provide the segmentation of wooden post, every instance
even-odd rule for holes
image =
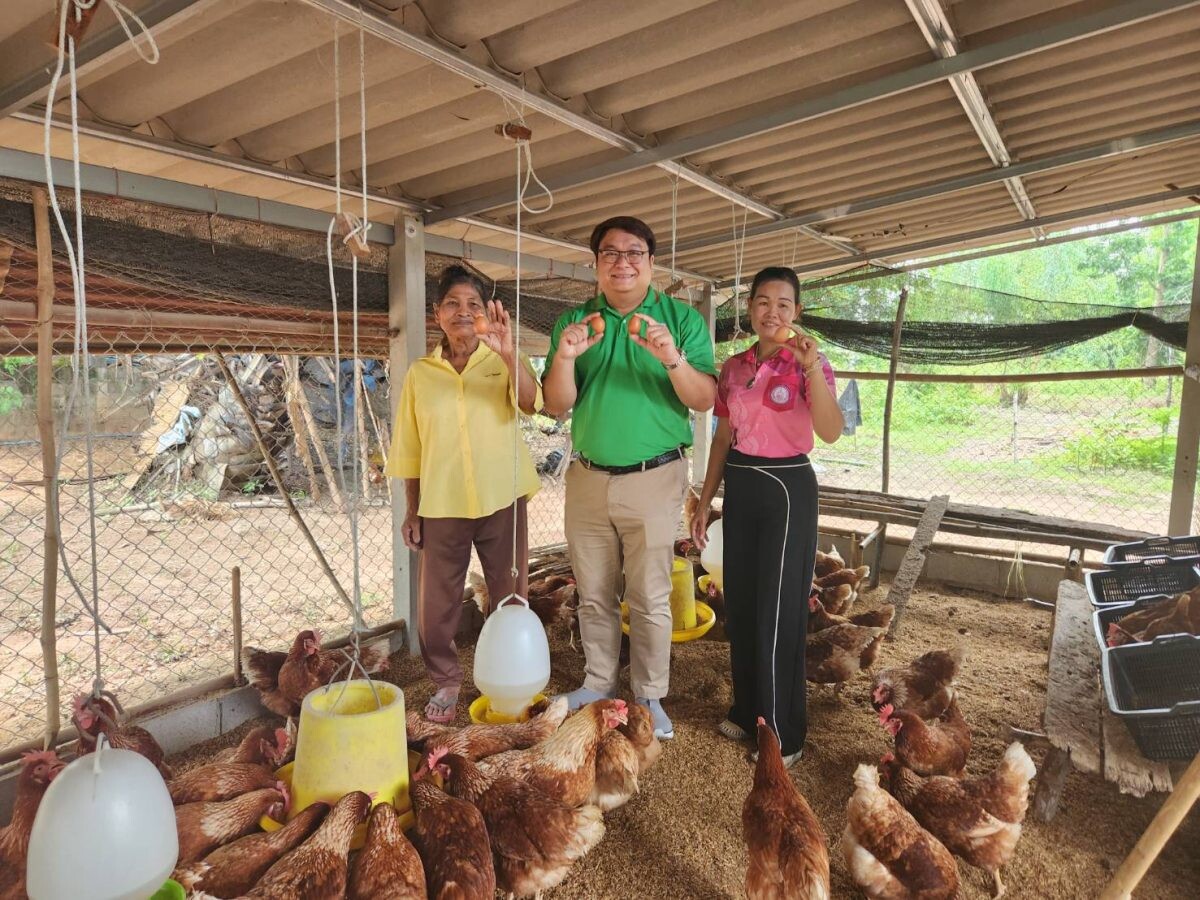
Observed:
[[[693,484],[702,484],[706,474],[711,446],[713,415],[712,410],[694,413],[692,467],[691,480]],[[709,330],[710,340],[715,340],[715,305],[713,301],[713,289],[710,283],[704,286],[700,307],[700,311],[704,318]]]
[[[891,585],[886,602],[892,604],[895,611],[887,635],[889,640],[893,640],[900,621],[906,609],[909,596],[924,566],[927,550],[936,535],[949,503],[949,495],[939,495],[931,498],[916,528]],[[882,532],[878,539],[881,547],[886,539]]]
[[[907,287],[901,289],[893,329],[891,353],[886,391],[883,424],[882,464],[881,473],[881,492],[887,495],[890,484],[890,429],[903,323],[908,294]],[[878,586],[886,540],[886,523],[880,523],[880,535],[876,545],[874,559],[869,584],[871,588]]]
[[[1198,231],[1196,259],[1192,285],[1191,306],[1188,326],[1184,373],[1181,392],[1181,408],[1177,434],[1177,446],[1167,534],[1174,536],[1191,534],[1193,527],[1198,450],[1200,450],[1200,231]]]
[[[410,364],[425,354],[426,340],[426,318],[424,232],[423,223],[418,216],[400,212],[395,223],[396,240],[389,251],[388,266],[389,310],[389,379],[390,405],[394,412],[405,375]],[[418,554],[405,546],[401,532],[405,511],[400,499],[406,496],[402,479],[396,479],[391,489],[392,533],[393,614],[407,622],[407,647],[412,654],[419,650],[417,619],[418,583]]]
[[[290,354],[282,357],[283,366],[287,379],[285,398],[289,417],[291,421],[296,451],[309,477],[311,498],[315,501],[320,500],[320,488],[308,443],[309,439],[305,422],[296,397],[302,390],[297,374],[298,368],[298,358]]]
[[[251,432],[268,469],[270,476],[278,489],[291,517],[298,527],[339,597],[351,611],[357,612],[353,602],[345,591],[316,540],[312,534],[290,495],[283,487],[283,479],[264,439],[260,428],[243,394],[237,381],[220,352],[215,352],[214,357],[231,388],[231,392],[248,421]]]
[[[231,596],[232,629],[233,637],[233,655],[235,683],[239,684],[243,683],[242,656],[243,635],[242,634],[241,571],[239,566],[233,566],[231,573],[232,577]]]
[[[61,717],[56,639],[58,555],[60,538],[53,408],[53,307],[55,287],[47,192],[41,188],[32,188],[38,273],[37,292],[38,326],[37,357],[37,421],[40,439],[45,508],[43,546],[42,615],[41,638],[46,696],[45,749],[53,748],[59,729]]]
[[[1123,900],[1130,897],[1136,887],[1200,795],[1200,754],[1197,754],[1131,852],[1118,869],[1101,895],[1100,900]]]
[[[1078,547],[1071,547],[1069,551],[1068,558],[1064,568],[1063,578],[1077,582],[1082,583],[1084,579],[1083,576],[1084,548]]]

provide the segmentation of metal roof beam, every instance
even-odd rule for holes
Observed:
[[[1046,216],[1023,222],[1000,225],[890,248],[881,248],[875,251],[798,266],[793,269],[798,274],[814,273],[869,262],[871,258],[909,258],[962,243],[1006,235],[1026,230],[1033,227],[1045,227],[1108,214],[1135,207],[1170,201],[1200,193],[1200,184],[1193,184],[1186,187],[1149,195],[1144,195],[1110,203]],[[732,285],[732,279],[717,283],[716,288],[726,288]]]
[[[103,33],[87,35],[76,50],[76,69],[78,78],[134,50],[121,24],[114,24]],[[52,57],[50,62],[28,73],[0,90],[0,117],[5,117],[44,99],[49,87],[54,66]],[[153,36],[159,36],[167,30],[201,13],[217,0],[152,0],[137,15]]]
[[[951,76],[949,83],[981,141],[993,165],[1002,168],[1011,165],[1012,158],[986,100],[973,73],[967,72]],[[951,58],[959,54],[959,40],[940,0],[904,0],[932,51],[941,59]],[[1015,176],[1004,180],[1004,184],[1022,216],[1027,219],[1036,219],[1037,213],[1021,179]],[[1035,237],[1044,237],[1044,232],[1033,228]]]
[[[309,5],[324,11],[356,28],[361,27],[371,36],[415,54],[442,68],[468,79],[522,105],[526,109],[545,115],[605,144],[633,153],[645,152],[648,145],[570,109],[558,100],[527,90],[510,77],[475,63],[449,47],[408,31],[385,17],[350,0],[301,0]],[[654,163],[669,173],[769,219],[782,218],[783,212],[743,193],[735,187],[713,178],[689,166],[664,157]],[[439,210],[428,215],[427,220],[432,223],[451,218],[456,219],[472,213],[445,215]],[[504,198],[510,204],[513,199],[510,191]],[[470,211],[478,212],[495,206]]]
[[[216,153],[208,149],[190,146],[108,125],[92,122],[80,122],[79,130],[82,135],[110,141],[224,169],[281,181],[330,193],[337,191],[334,180]],[[424,213],[427,208],[408,201],[375,191],[368,191],[368,201],[400,210]],[[589,246],[525,230],[521,233],[524,239],[542,242],[591,255]],[[94,167],[118,174],[122,190],[135,190],[137,184],[151,180],[148,176],[99,167]],[[254,198],[263,207],[274,206],[304,209],[313,216],[320,216],[324,222],[317,230],[324,231],[328,225],[329,214],[318,210]],[[515,228],[481,219],[462,219],[464,223],[511,235],[517,233]],[[707,283],[713,280],[712,276],[677,268],[674,271],[691,279]],[[44,119],[40,115],[20,111],[11,118],[41,125]],[[375,240],[390,227],[376,222],[371,226],[371,239]],[[116,196],[116,181],[109,186],[90,189],[96,192]],[[61,129],[69,129],[69,120],[54,116],[51,126]],[[483,244],[468,242],[477,258],[483,260]],[[569,266],[587,268],[586,264],[575,264],[558,261],[556,275]],[[349,196],[360,196],[353,187],[343,185],[343,192]],[[64,177],[56,174],[56,183],[69,183],[69,170]],[[671,266],[659,262],[655,268],[664,272],[672,271]],[[44,175],[40,178],[12,175],[23,180],[44,180]],[[504,260],[490,257],[487,261],[503,264]],[[499,248],[491,248],[502,255],[510,252]],[[190,186],[197,190],[210,191],[207,187]],[[592,277],[581,277],[576,280],[593,281]],[[432,234],[426,242],[431,247]]]
[[[223,217],[326,234],[330,220],[329,213],[304,207],[171,180],[82,163],[80,169],[82,190],[89,193],[217,215]],[[427,233],[425,239],[426,251],[516,268],[516,254],[509,250]],[[45,184],[45,167],[42,155],[0,147],[0,177]],[[522,252],[521,271],[593,283],[595,279],[594,269],[587,265],[546,258]],[[52,163],[56,188],[68,188],[74,184],[70,160],[54,159]],[[371,242],[389,245],[394,242],[394,229],[390,224],[372,223],[370,238]]]
[[[932,183],[893,193],[854,200],[835,206],[803,213],[772,223],[765,223],[747,228],[747,238],[771,234],[801,225],[810,225],[958,192],[994,183],[1104,159],[1138,150],[1184,140],[1200,136],[1200,119],[1167,128],[1126,136],[1028,161],[1013,163],[1009,167],[989,169],[974,174]],[[729,234],[721,234],[679,242],[678,253],[718,246],[733,242]]]
[[[690,154],[710,150],[759,134],[766,133],[949,79],[954,75],[993,66],[1074,41],[1200,4],[1200,0],[1127,0],[1107,9],[963,52],[951,58],[938,60],[722,127],[631,153],[627,156],[542,179],[552,191],[582,185],[684,157]],[[510,191],[458,203],[450,203],[432,217],[436,220],[467,216],[513,203]],[[346,0],[304,0],[321,4],[344,4]]]

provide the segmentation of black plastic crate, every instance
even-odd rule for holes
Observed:
[[[1151,595],[1132,602],[1121,604],[1113,604],[1097,607],[1093,614],[1094,630],[1100,647],[1102,651],[1110,649],[1106,641],[1109,624],[1114,622],[1128,614],[1145,608],[1160,602],[1173,600],[1175,595]]]
[[[1095,606],[1131,602],[1147,596],[1182,593],[1200,585],[1200,556],[1191,556],[1178,559],[1159,557],[1134,562],[1112,563],[1109,569],[1085,573],[1085,584],[1091,603]]]
[[[1171,537],[1153,537],[1141,541],[1117,544],[1110,546],[1105,553],[1102,561],[1107,564],[1115,562],[1138,561],[1156,557],[1164,557],[1179,558],[1191,556],[1200,556],[1200,535]]]
[[[1162,636],[1154,641],[1108,649],[1102,655],[1102,670],[1106,696],[1111,711],[1125,722],[1143,755],[1154,760],[1191,760],[1200,750],[1200,637],[1187,635]]]

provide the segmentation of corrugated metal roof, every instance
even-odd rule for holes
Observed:
[[[823,210],[817,236],[791,228],[745,240],[742,273],[764,264],[839,265],[848,252],[819,239],[821,232],[879,259],[914,242],[941,239],[956,247],[988,241],[961,235],[1024,220],[1002,180],[847,214],[836,211],[857,201],[921,189],[993,169],[988,154],[948,80],[903,86],[907,74],[937,59],[904,0],[610,0],[605,5],[567,0],[446,0],[436,3],[368,3],[382,20],[507,79],[600,127],[585,134],[552,107],[526,113],[538,175],[568,182],[583,168],[628,159],[631,147],[656,147],[799,107],[806,119],[695,150],[681,161],[711,181],[698,186],[651,165],[557,190],[551,211],[523,216],[522,226],[561,241],[583,244],[596,220],[618,212],[641,215],[660,235],[659,262],[668,260],[674,211],[678,241],[707,244],[678,254],[677,265],[722,280],[737,272],[734,229],[768,222],[710,188],[719,183],[785,218]],[[332,178],[335,168],[333,50],[335,0],[172,0],[172,14],[160,22],[168,0],[142,0],[128,5],[154,19],[163,60],[152,70],[129,51],[84,70],[80,91],[84,115],[105,125],[215,152],[215,161],[175,158],[160,150],[84,138],[85,161],[324,210],[334,206],[329,191],[220,167],[220,159],[250,160],[290,171]],[[962,54],[1045,33],[1114,10],[1124,23],[972,71],[1009,154],[1020,164],[1173,126],[1200,122],[1200,3],[1123,3],[1116,0],[942,0]],[[514,103],[425,57],[372,34],[364,38],[367,117],[367,178],[373,190],[433,208],[460,206],[515,190],[514,148],[492,129],[517,114]],[[1060,216],[1200,183],[1200,138],[1194,138],[1025,175],[1022,182],[1037,216]],[[46,65],[53,22],[50,4],[16,4],[0,22],[0,100]],[[359,181],[358,35],[351,21],[339,23],[343,180],[352,187]],[[448,220],[430,227],[434,233],[511,249],[512,235]],[[0,120],[0,146],[37,151],[42,137],[34,122]],[[557,260],[587,260],[577,249],[526,239],[522,250]],[[850,105],[839,92],[890,78],[900,87]],[[478,218],[513,226],[512,202],[477,210]],[[1195,205],[1181,197],[1119,209],[1167,209]],[[89,40],[115,26],[104,8],[91,26]],[[813,103],[836,95],[844,108],[820,112]],[[387,222],[396,211],[378,202],[371,215]],[[67,156],[69,145],[58,131],[54,151]]]

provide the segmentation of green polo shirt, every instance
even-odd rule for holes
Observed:
[[[716,376],[712,343],[704,319],[697,310],[650,287],[644,302],[630,313],[620,316],[601,294],[585,304],[562,314],[554,326],[546,362],[547,371],[551,367],[562,329],[600,311],[607,323],[603,339],[575,360],[575,380],[578,393],[572,420],[572,446],[589,459],[602,465],[617,466],[636,464],[693,441],[688,408],[680,401],[662,364],[645,348],[631,341],[627,329],[628,318],[636,312],[666,325],[693,369]]]

